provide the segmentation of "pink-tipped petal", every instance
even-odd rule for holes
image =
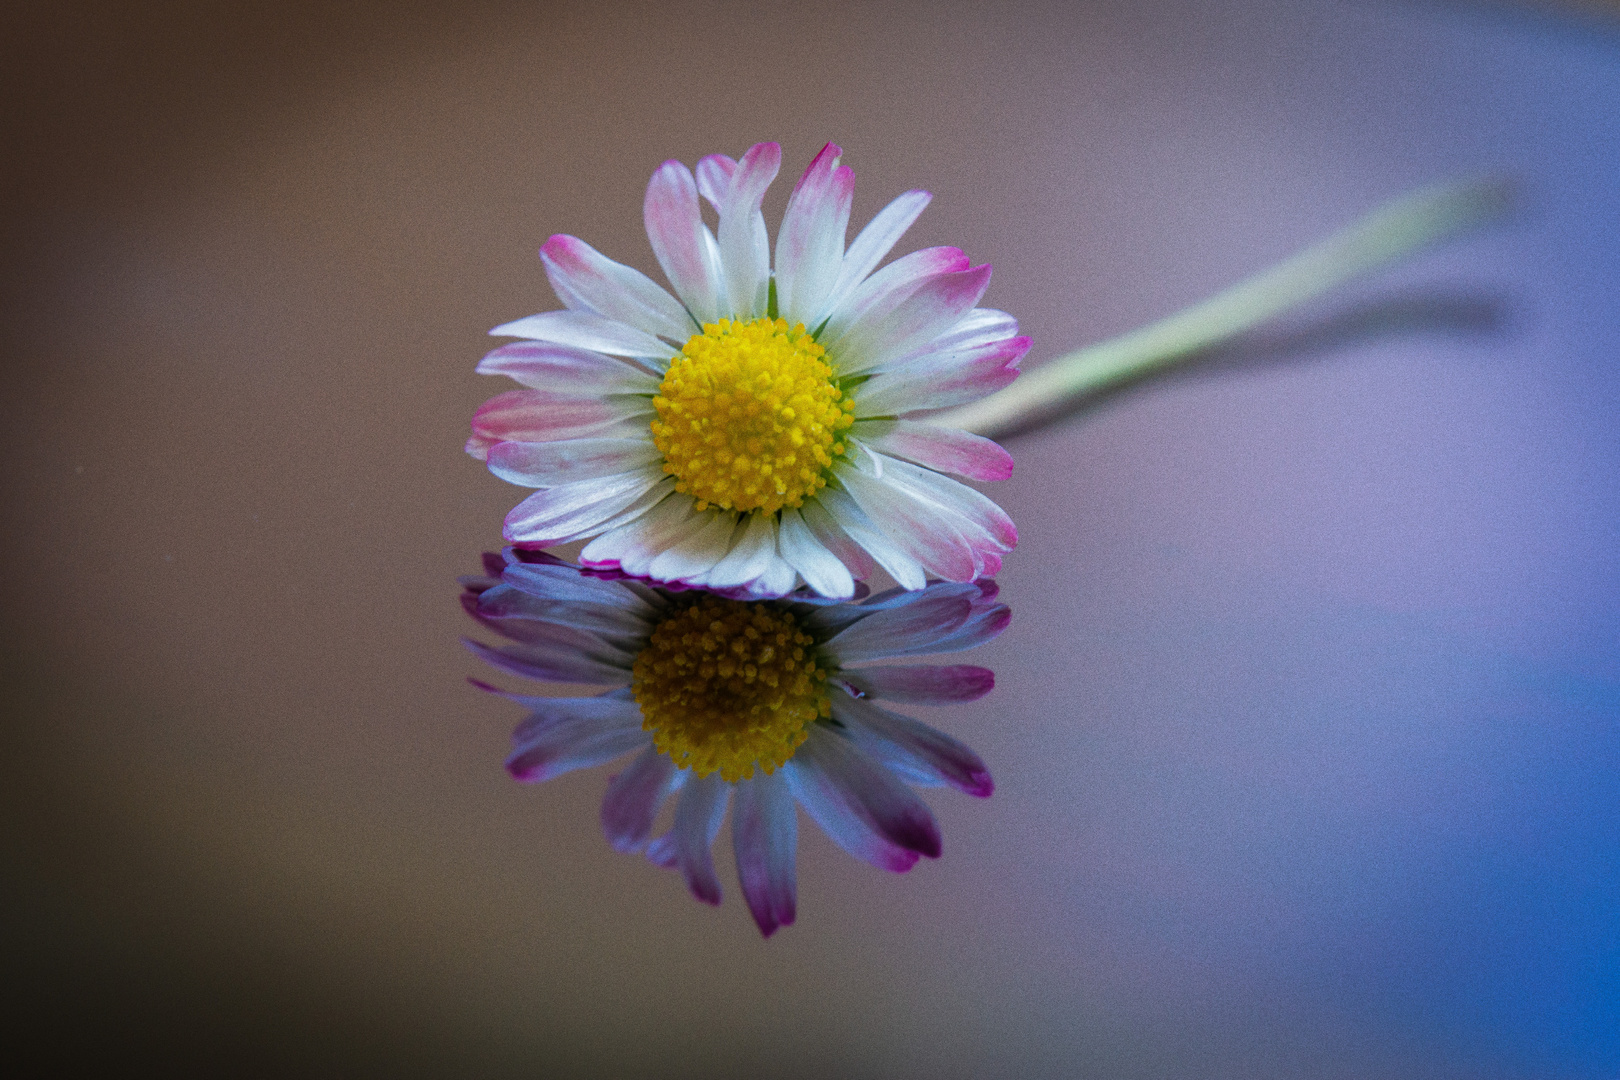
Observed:
[[[775,263],[779,313],[791,324],[802,323],[814,331],[813,319],[823,307],[841,267],[854,183],[853,171],[837,164],[842,150],[830,141],[810,164],[789,198],[777,241]]]
[[[472,639],[463,639],[464,645],[482,660],[492,666],[518,676],[539,681],[590,685],[627,685],[630,681],[630,658],[616,658],[600,638],[579,642],[559,640],[561,628],[550,624],[530,623],[528,629],[536,631],[536,638],[518,645],[495,648]]]
[[[664,479],[661,469],[648,467],[616,476],[542,489],[527,498],[509,513],[505,520],[504,536],[510,542],[546,547],[591,535],[601,523],[632,503]]]
[[[913,189],[904,193],[885,206],[860,232],[844,254],[838,275],[820,313],[816,317],[817,323],[838,316],[839,309],[884,258],[932,199],[929,192]]]
[[[877,306],[860,319],[834,344],[827,345],[828,355],[837,362],[840,373],[847,376],[881,367],[889,361],[907,356],[931,341],[972,309],[987,288],[991,277],[991,267],[987,264],[973,269],[937,274],[925,280],[904,300],[887,311]]]
[[[994,687],[994,674],[990,669],[969,665],[906,665],[845,669],[840,674],[840,678],[865,697],[908,704],[939,705],[972,701],[984,696]]]
[[[504,375],[525,386],[560,395],[589,398],[613,394],[652,394],[657,392],[661,379],[638,365],[597,352],[548,342],[526,341],[504,345],[488,353],[476,367],[479,374]]]
[[[522,620],[552,623],[612,637],[645,635],[651,628],[651,609],[626,590],[619,590],[625,599],[623,603],[570,600],[552,596],[538,596],[509,584],[503,583],[481,593],[476,602],[477,613],[498,620]]]
[[[653,607],[618,583],[581,575],[578,568],[571,564],[542,561],[531,562],[527,558],[504,566],[503,584],[528,594],[539,602],[550,604],[592,604],[617,607],[643,617],[653,611]],[[544,555],[540,552],[516,551],[519,556]]]
[[[976,308],[970,311],[927,346],[926,351],[953,351],[975,348],[981,345],[1018,336],[1018,321],[1012,316],[999,310]]]
[[[732,824],[733,846],[742,892],[761,933],[769,938],[779,927],[792,924],[796,916],[796,869],[797,821],[795,803],[784,776],[780,772],[769,776],[762,775],[737,782]]]
[[[484,402],[475,412],[471,422],[472,434],[467,449],[473,456],[485,459],[491,446],[504,441],[547,442],[598,435],[615,428],[627,419],[652,412],[651,407],[643,399],[618,397],[612,399],[567,397],[532,389],[506,391]]]
[[[505,765],[512,777],[524,782],[540,782],[576,769],[600,765],[648,743],[648,736],[640,728],[640,715],[633,703],[595,698],[548,702],[514,732],[514,748]]]
[[[1018,364],[1031,345],[1028,337],[1013,337],[952,351],[928,352],[900,361],[880,371],[860,387],[856,402],[859,416],[903,415],[940,409],[975,401],[1012,383],[1019,375]]]
[[[798,512],[818,542],[830,552],[847,570],[858,583],[873,574],[876,565],[870,555],[840,526],[831,509],[818,497],[805,502]],[[841,496],[849,511],[858,514],[858,510],[841,492],[833,492],[834,497]]]
[[[936,247],[916,251],[896,260],[861,283],[831,315],[818,335],[818,340],[832,356],[841,354],[843,340],[849,333],[870,322],[881,322],[933,277],[947,273],[968,271],[971,262],[962,250],[952,247]]]
[[[981,481],[1005,480],[1012,474],[1014,463],[1010,454],[992,440],[962,430],[918,421],[894,420],[864,422],[856,425],[853,433],[864,443],[878,450],[942,472],[946,472]]]
[[[628,690],[621,689],[589,697],[571,698],[514,694],[495,690],[502,696],[531,710],[531,714],[514,729],[511,739],[514,747],[522,746],[546,731],[556,727],[581,724],[607,729],[622,728],[639,730],[641,722],[639,708]]]
[[[724,154],[714,154],[701,159],[695,171],[699,194],[718,212],[725,202],[738,167],[737,161]]]
[[[780,168],[781,150],[777,143],[760,143],[751,148],[738,163],[718,209],[719,219],[718,241],[722,266],[723,293],[720,304],[724,314],[735,318],[747,319],[765,314],[769,279],[769,242],[760,208],[765,192]]]
[[[884,869],[908,871],[918,854],[935,859],[942,850],[937,824],[929,808],[887,770],[859,753],[846,738],[817,723],[785,769],[796,798],[825,831],[848,852]]]
[[[955,582],[971,581],[978,576],[982,564],[975,563],[973,546],[964,534],[954,516],[933,502],[896,487],[885,478],[877,478],[857,470],[851,470],[840,477],[844,487],[866,515],[897,548],[917,561],[928,574]],[[884,459],[885,471],[891,471],[895,459]]]
[[[897,459],[887,458],[884,462],[885,481],[892,487],[921,499],[927,499],[973,525],[976,531],[984,533],[1000,552],[1011,551],[1017,544],[1017,531],[1010,517],[985,495],[944,475]]]
[[[678,863],[689,889],[698,900],[713,905],[721,903],[721,890],[712,860],[712,847],[725,813],[731,787],[716,774],[703,778],[693,778],[687,782],[677,804],[672,832],[675,842]]]
[[[1011,615],[1009,607],[1002,604],[990,604],[980,608],[976,606],[975,611],[963,625],[947,636],[934,643],[928,651],[934,653],[944,653],[969,650],[984,644],[998,636],[1010,625]]]
[[[490,471],[507,482],[530,487],[548,488],[640,471],[660,463],[662,456],[649,438],[581,438],[543,443],[503,442],[491,448],[487,460]]]
[[[641,518],[656,508],[675,492],[675,477],[665,476],[661,481],[650,488],[639,498],[592,529],[595,534],[606,534]]]
[[[699,324],[713,322],[719,316],[720,262],[717,242],[701,218],[697,185],[691,171],[681,162],[672,160],[666,162],[655,171],[647,189],[644,206],[644,221],[648,237],[658,262],[679,298]]]
[[[565,306],[617,320],[647,334],[681,342],[697,329],[679,301],[641,272],[607,258],[583,241],[567,235],[554,235],[541,247],[541,260],[556,294]]]
[[[971,602],[965,597],[950,591],[936,590],[909,604],[877,611],[859,620],[827,641],[824,647],[842,666],[885,657],[925,654],[932,643],[946,637],[961,627],[972,613]]]
[[[672,353],[671,347],[652,335],[621,322],[587,311],[558,310],[541,313],[498,326],[490,331],[490,336],[508,336],[540,341],[617,356],[666,362]]]
[[[845,535],[904,588],[910,590],[922,589],[926,583],[927,572],[922,563],[899,544],[855,502],[847,492],[829,487],[818,493],[816,500]],[[807,523],[813,523],[807,514]]]
[[[966,745],[930,726],[863,701],[839,696],[833,702],[834,717],[843,723],[855,747],[909,782],[931,785],[946,784],[975,797],[988,797],[993,791],[993,780],[982,759]]]
[[[612,847],[619,852],[634,852],[642,850],[650,836],[657,814],[674,788],[675,766],[671,760],[651,745],[623,771],[610,780],[601,808],[600,814],[605,836]]]

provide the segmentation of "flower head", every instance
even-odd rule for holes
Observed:
[[[886,870],[901,871],[941,852],[938,827],[928,807],[906,785],[949,786],[980,797],[992,793],[990,773],[974,752],[948,735],[875,703],[940,704],[977,699],[994,686],[990,670],[964,665],[853,665],[894,658],[964,650],[994,639],[1011,619],[992,582],[935,583],[917,591],[896,590],[855,603],[830,602],[806,593],[776,600],[746,601],[598,576],[542,553],[510,549],[506,557],[486,556],[486,576],[464,579],[464,604],[477,621],[514,644],[496,647],[469,640],[472,651],[508,673],[545,681],[612,686],[606,693],[580,699],[503,694],[532,712],[515,730],[506,769],[520,781],[538,781],[635,753],[633,761],[610,781],[600,815],[611,846],[681,871],[694,896],[712,905],[721,902],[711,849],[733,796],[732,836],[742,891],[759,928],[767,936],[796,917],[797,803],[846,851]],[[654,838],[654,825],[665,802],[678,793],[672,827]]]
[[[911,190],[890,203],[845,247],[854,176],[831,143],[817,155],[790,196],[773,255],[760,204],[780,165],[780,146],[763,142],[737,160],[713,154],[692,170],[671,160],[654,172],[644,203],[647,236],[674,295],[632,267],[613,262],[574,236],[552,236],[540,251],[545,271],[565,308],[504,324],[491,333],[526,339],[494,350],[479,365],[480,372],[510,376],[526,388],[497,395],[478,409],[467,449],[501,478],[540,489],[506,516],[505,538],[534,549],[587,538],[582,564],[743,597],[785,597],[802,583],[824,597],[851,598],[857,582],[879,565],[906,589],[920,589],[929,577],[964,583],[994,574],[1017,538],[1011,520],[983,495],[943,474],[990,481],[1011,474],[1012,458],[988,439],[929,422],[931,412],[978,399],[1010,383],[1029,344],[1008,314],[976,307],[991,277],[956,248],[923,249],[877,268],[931,197]],[[700,196],[718,215],[714,231],[703,221]]]

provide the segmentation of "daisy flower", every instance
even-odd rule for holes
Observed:
[[[767,936],[796,918],[797,803],[844,850],[880,868],[900,872],[941,851],[940,831],[927,805],[907,786],[951,786],[981,798],[992,793],[991,775],[975,752],[949,736],[877,703],[938,704],[974,700],[993,688],[993,673],[982,667],[863,663],[973,648],[997,636],[1011,619],[992,582],[930,584],[917,592],[899,589],[852,604],[803,593],[775,600],[748,601],[598,576],[543,553],[509,549],[506,558],[486,554],[486,577],[463,578],[465,607],[479,623],[513,643],[499,648],[468,640],[470,650],[498,669],[535,680],[614,687],[594,697],[564,698],[510,694],[473,681],[532,710],[515,731],[506,769],[520,781],[539,781],[635,753],[632,762],[609,781],[600,816],[608,840],[617,851],[644,853],[656,865],[679,869],[694,897],[713,905],[721,899],[711,851],[728,807],[734,800],[731,833],[741,889],[758,927]],[[654,825],[668,799],[677,796],[671,828],[655,838]]]
[[[944,474],[989,481],[1010,475],[1010,455],[988,439],[930,422],[930,413],[978,399],[1012,382],[1029,343],[1008,314],[976,307],[991,277],[956,248],[931,247],[878,266],[931,198],[923,191],[908,191],[883,208],[846,248],[854,176],[831,143],[816,156],[789,197],[773,255],[760,204],[780,165],[780,146],[762,142],[737,160],[713,154],[692,170],[676,160],[662,164],[649,182],[643,215],[652,249],[674,293],[569,235],[551,236],[539,254],[563,309],[497,326],[491,334],[525,339],[491,351],[477,370],[511,377],[525,387],[498,395],[476,410],[467,450],[507,481],[539,489],[506,516],[505,538],[533,550],[585,538],[582,565],[744,597],[781,597],[803,584],[824,597],[851,598],[856,583],[879,565],[906,589],[920,589],[929,577],[963,583],[994,574],[1017,538],[1011,519],[983,495]],[[714,208],[718,228],[705,224],[700,198]]]

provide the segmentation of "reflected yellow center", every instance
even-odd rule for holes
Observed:
[[[756,767],[768,775],[790,759],[806,738],[809,724],[830,713],[825,670],[818,666],[811,635],[802,630],[792,613],[760,604],[704,596],[661,620],[633,664],[632,690],[656,747],[682,768],[691,768],[699,778],[717,772],[729,783],[754,776]]]
[[[676,478],[676,490],[692,495],[701,511],[712,505],[726,510],[771,512],[797,506],[827,484],[826,472],[846,447],[838,436],[853,423],[853,402],[838,386],[822,347],[799,325],[761,317],[745,323],[722,319],[691,338],[671,363],[653,403],[658,417],[650,423],[655,444],[664,457],[664,471]]]

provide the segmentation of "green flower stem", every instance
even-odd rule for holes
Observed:
[[[1240,333],[1353,278],[1395,262],[1420,249],[1478,226],[1500,215],[1506,207],[1508,191],[1504,181],[1491,179],[1431,186],[1393,200],[1334,235],[1211,298],[1150,325],[1055,359],[1024,375],[1007,388],[985,399],[940,414],[934,421],[993,438],[1021,432],[1058,417],[1088,396],[1193,358]]]

